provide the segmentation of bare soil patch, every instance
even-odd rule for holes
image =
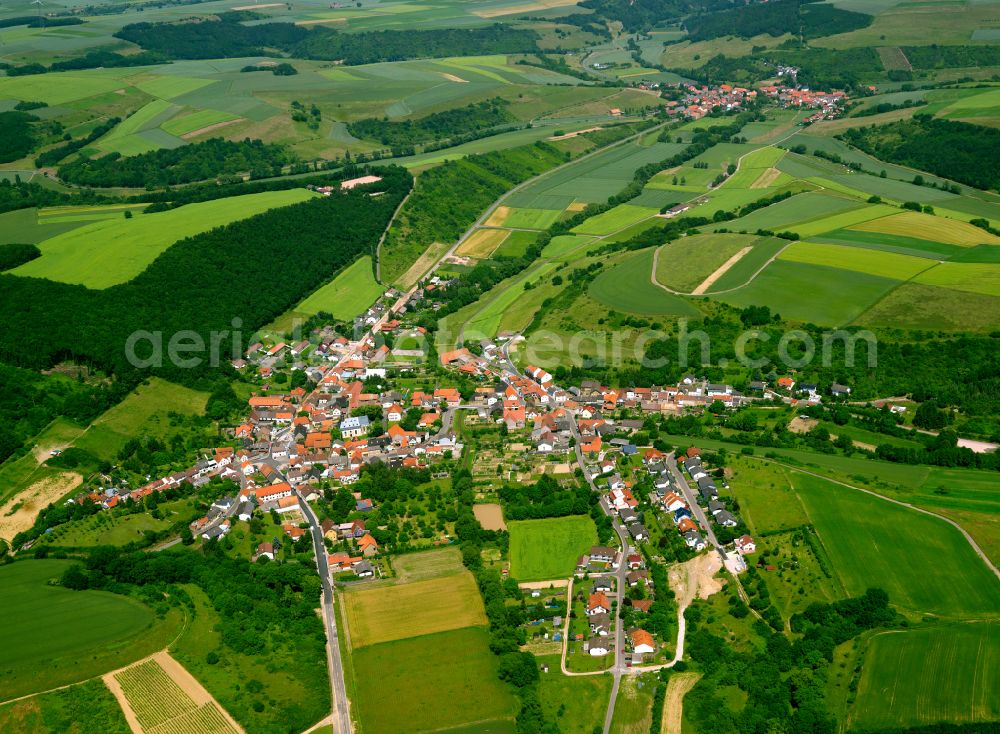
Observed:
[[[30,529],[41,510],[70,492],[82,483],[83,479],[82,475],[72,472],[64,472],[38,481],[13,497],[0,508],[0,538],[11,540],[17,533]]]
[[[781,172],[776,168],[772,167],[765,170],[750,186],[751,189],[760,189],[767,188],[779,177]]]
[[[599,126],[595,126],[589,128],[553,136],[546,139],[550,141],[556,141],[574,138],[579,135],[604,129]]]
[[[478,504],[474,505],[473,510],[476,518],[485,530],[502,530],[506,531],[507,527],[503,517],[501,505],[495,504]]]
[[[460,77],[450,73],[442,72],[441,75],[446,79],[453,82],[460,83],[468,83],[468,80],[464,79]]]
[[[807,433],[817,425],[819,421],[811,418],[797,417],[790,421],[788,428],[790,432],[801,434]]]
[[[668,573],[669,582],[675,593],[679,607],[687,607],[695,598],[706,599],[722,589],[723,581],[715,576],[722,567],[721,557],[715,552],[700,555],[684,563],[671,567]]]

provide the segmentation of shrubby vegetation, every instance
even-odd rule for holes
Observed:
[[[749,722],[756,722],[773,730],[830,734],[836,731],[836,722],[826,707],[826,678],[836,645],[850,640],[866,630],[895,625],[896,615],[888,606],[888,595],[880,589],[869,589],[863,596],[825,604],[812,604],[803,613],[792,616],[791,629],[801,636],[794,641],[757,620],[752,628],[764,641],[763,651],[738,652],[724,639],[717,636],[703,624],[701,608],[695,605],[687,610],[688,630],[686,648],[695,664],[704,672],[704,678],[685,698],[685,714],[718,734],[733,734],[746,731]],[[737,714],[719,698],[717,688],[735,684],[747,694],[746,705]]]
[[[233,329],[241,331],[244,339],[255,329],[269,322],[329,278],[330,273],[371,251],[413,180],[405,170],[396,167],[376,169],[383,181],[336,195],[276,209],[175,243],[158,257],[143,273],[126,283],[100,291],[52,281],[0,275],[0,307],[6,315],[6,328],[0,336],[0,360],[40,369],[66,357],[121,376],[132,383],[153,371],[182,383],[207,388],[214,384],[218,373],[206,364],[190,369],[165,363],[162,369],[138,369],[126,359],[125,346],[129,335],[143,331],[162,331],[165,342],[180,331],[196,331],[208,346],[211,331],[227,332],[219,345],[221,367],[226,370],[233,350]],[[145,358],[152,348],[141,342],[138,351]],[[35,303],[46,303],[46,309],[31,308]]]
[[[921,114],[909,119],[883,125],[848,129],[841,135],[845,141],[880,159],[926,171],[986,190],[1000,188],[1000,130],[961,122],[934,118],[929,115]]]
[[[340,61],[351,65],[418,58],[530,52],[536,50],[537,35],[533,31],[499,24],[481,28],[372,31],[345,33],[318,26],[309,27],[277,22],[243,26],[243,20],[259,17],[252,12],[229,12],[220,14],[216,20],[205,20],[195,23],[139,23],[126,26],[116,33],[117,37],[173,59],[231,58],[273,55],[273,48],[295,58]]]
[[[1000,66],[1000,45],[971,45],[941,46],[933,44],[928,46],[904,46],[902,50],[913,69],[959,68]]]
[[[499,496],[503,504],[505,518],[510,521],[589,514],[592,505],[597,505],[598,496],[582,483],[571,489],[563,489],[557,480],[548,475],[544,475],[533,485],[505,485],[500,489]]]
[[[240,142],[230,142],[218,137],[203,142],[174,149],[160,149],[134,156],[124,157],[116,152],[94,159],[80,158],[59,167],[60,178],[81,185],[105,187],[140,187],[155,188],[208,180],[248,172],[253,177],[266,177],[280,174],[284,166],[296,160],[284,146],[246,139]]]
[[[21,369],[0,362],[0,422],[5,428],[0,434],[0,464],[16,452],[29,440],[59,415],[84,425],[123,398],[128,389],[114,382],[93,386],[63,377],[48,377],[29,370]]]
[[[41,153],[35,159],[35,166],[40,167],[53,166],[71,154],[80,150],[107,134],[121,122],[121,118],[113,117],[99,124],[89,133],[83,137],[69,140],[62,144]]]

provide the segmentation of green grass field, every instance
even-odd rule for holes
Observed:
[[[203,413],[208,399],[207,393],[197,391],[157,378],[151,378],[148,382],[140,386],[121,402],[98,417],[85,432],[72,442],[79,448],[85,449],[104,459],[112,460],[120,448],[131,438],[144,435],[162,438],[170,432],[170,412],[188,415],[199,415]]]
[[[868,642],[856,701],[849,710],[848,726],[866,729],[902,728],[932,724],[942,721],[958,723],[992,721],[1000,719],[1000,632],[997,621],[968,624],[956,624],[878,634]]]
[[[892,604],[911,614],[961,618],[995,615],[1000,606],[1000,585],[958,530],[940,520],[859,492],[832,484],[827,480],[792,472],[791,481],[820,537],[824,549],[830,558],[833,572],[850,594],[856,595],[871,587],[881,587],[888,592]]]
[[[541,674],[538,692],[540,701],[549,718],[558,722],[559,730],[564,734],[592,734],[595,726],[603,722],[613,680],[608,675],[596,676],[565,676],[560,671],[560,655],[555,655],[537,656],[537,663],[549,665],[549,672]]]
[[[660,315],[695,316],[700,315],[696,309],[680,297],[668,293],[651,282],[653,253],[652,249],[635,254],[609,270],[602,271],[589,286],[589,294],[599,302],[616,309],[637,314]]]
[[[744,248],[752,245],[758,238],[751,235],[727,234],[704,234],[680,238],[662,247],[659,252],[656,276],[658,282],[680,292],[691,292],[725,263]],[[752,251],[746,253],[745,258],[750,255]]]
[[[927,259],[874,250],[870,250],[854,247],[806,242],[795,242],[779,256],[779,260],[838,268],[893,279],[908,280],[933,266]]]
[[[911,282],[902,284],[858,317],[855,324],[871,326],[956,331],[987,332],[996,330],[997,316],[1000,311],[1000,298],[956,289],[951,287],[936,287]]]
[[[618,231],[635,224],[658,213],[658,209],[627,204],[622,204],[608,211],[588,219],[573,229],[574,232],[582,234],[607,235]]]
[[[150,609],[134,599],[102,591],[76,592],[48,584],[50,579],[58,578],[73,562],[58,560],[20,562],[0,568],[0,592],[8,619],[0,632],[0,671],[4,679],[4,698],[14,697],[84,680],[129,663],[162,648],[172,635],[179,620],[174,613],[159,621]],[[87,624],[85,620],[114,620],[114,633],[110,640],[107,624]]]
[[[192,204],[167,211],[96,222],[38,243],[42,256],[10,272],[19,276],[43,278],[100,289],[109,287],[129,280],[140,273],[162,252],[179,240],[278,207],[305,201],[315,195],[303,189],[293,189],[226,198],[208,202]]]
[[[989,296],[1000,296],[1000,263],[957,263],[947,262],[940,264],[916,277],[913,282],[928,285],[949,288],[965,292],[976,293]]]
[[[496,658],[488,648],[488,634],[483,628],[470,627],[371,646],[352,652],[356,694],[352,696],[353,706],[367,734],[414,734],[421,732],[453,729],[477,723],[512,719],[517,709],[516,700],[506,685],[497,678]]]
[[[529,581],[568,578],[573,572],[578,558],[597,542],[596,530],[592,520],[585,516],[568,516],[568,517],[512,522],[508,524],[510,536],[511,575],[519,581]]]
[[[333,280],[308,296],[292,310],[310,315],[324,311],[341,320],[349,320],[362,313],[378,299],[385,290],[377,282],[374,277],[372,260],[369,255],[360,258],[338,274]]]
[[[172,118],[160,125],[161,129],[172,135],[181,136],[218,123],[238,119],[238,116],[224,111],[205,109],[181,116]]]
[[[487,621],[478,589],[471,574],[466,572],[457,575],[383,587],[352,589],[344,596],[352,645],[355,649],[370,645],[456,629],[484,625]]]
[[[747,286],[718,296],[718,299],[736,306],[766,305],[786,319],[830,326],[848,324],[890,291],[899,281],[837,268],[778,260],[772,263]],[[717,283],[712,290],[723,290],[723,284]]]

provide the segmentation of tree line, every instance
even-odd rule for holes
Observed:
[[[247,172],[253,177],[280,176],[284,166],[295,161],[295,157],[285,146],[248,139],[235,143],[217,137],[202,142],[173,149],[160,149],[137,155],[125,157],[116,151],[97,158],[80,157],[61,166],[59,172],[61,179],[80,185],[103,187],[140,187],[155,188],[215,179]]]
[[[476,136],[493,131],[499,126],[516,122],[517,118],[507,110],[509,103],[500,97],[495,98],[409,120],[391,121],[387,118],[368,118],[348,123],[347,128],[354,137],[374,140],[388,147],[413,146],[428,142],[459,137]]]
[[[255,25],[244,25],[244,21],[265,17],[248,11],[220,13],[215,19],[202,19],[196,23],[140,23],[124,26],[115,36],[171,59],[233,58],[273,55],[275,48],[290,57],[308,59],[338,61],[351,65],[418,58],[521,53],[537,50],[537,34],[533,31],[498,23],[481,28],[384,30],[343,33],[328,28],[299,26],[291,23],[272,22]]]

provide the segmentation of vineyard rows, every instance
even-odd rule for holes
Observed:
[[[208,703],[200,708],[170,720],[148,731],[148,734],[238,734],[216,705],[212,703]]]
[[[119,672],[115,677],[144,731],[148,731],[168,721],[197,710],[196,704],[169,676],[154,659]]]

